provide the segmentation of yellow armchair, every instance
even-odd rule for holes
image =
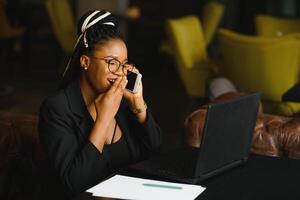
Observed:
[[[256,31],[258,35],[263,36],[274,37],[281,36],[292,33],[300,33],[300,19],[283,18],[267,15],[258,15],[255,17],[255,21]]]
[[[223,16],[224,10],[224,6],[223,4],[216,1],[212,1],[205,4],[202,10],[202,16],[201,16],[203,35],[206,49],[207,47],[212,41],[216,33],[216,31],[220,23]],[[172,46],[167,42],[169,41],[163,40],[160,47],[160,51],[165,53],[169,55],[172,55]]]
[[[46,3],[46,9],[48,13],[49,17],[54,33],[59,44],[63,50],[67,55],[70,55],[73,51],[77,38],[75,21],[73,15],[71,7],[69,0],[47,0]]]
[[[267,112],[271,112],[284,115],[291,115],[299,111],[300,111],[300,104],[298,103],[282,102],[281,99],[283,94],[296,83],[299,81],[299,41],[294,36],[274,37],[271,38],[252,36],[243,35],[229,30],[221,29],[218,34],[220,43],[220,48],[222,59],[220,66],[220,70],[227,77],[241,90],[247,92],[258,91],[262,91],[262,98],[267,105],[265,107]]]
[[[206,3],[203,8],[202,16],[201,20],[202,19],[203,30],[206,46],[208,46],[211,42],[213,39],[223,16],[224,10],[224,6],[223,4],[216,1],[213,1]]]
[[[177,70],[185,88],[188,95],[192,97],[205,97],[206,80],[212,75],[215,68],[215,65],[211,62],[208,59],[202,27],[199,18],[196,16],[187,16],[181,18],[175,19],[171,19],[167,20],[166,25],[166,29],[168,40],[171,45]]]

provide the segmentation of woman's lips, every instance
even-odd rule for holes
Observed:
[[[116,79],[108,79],[108,81],[111,85],[112,84],[114,83]]]

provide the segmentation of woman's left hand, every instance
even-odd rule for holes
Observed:
[[[124,95],[125,99],[126,99],[131,103],[132,103],[133,106],[135,102],[135,101],[139,99],[143,100],[143,90],[142,79],[139,84],[138,89],[136,93],[132,93],[131,91],[125,89],[124,91]],[[134,68],[132,72],[137,74],[141,74],[140,73],[137,68]]]
[[[138,91],[135,93],[133,93],[125,89],[124,92],[124,97],[128,102],[129,103],[132,110],[137,109],[139,109],[145,107],[145,102],[143,96],[143,90],[142,79],[139,84]],[[135,113],[137,118],[139,122],[143,123],[145,121],[146,117],[146,109],[145,112],[137,113]],[[139,74],[139,72],[137,68],[135,68],[134,67],[133,72]]]

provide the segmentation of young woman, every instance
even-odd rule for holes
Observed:
[[[150,112],[143,97],[143,87],[141,82],[137,92],[133,93],[125,89],[127,82],[126,74],[131,73],[140,73],[133,65],[128,63],[127,50],[125,43],[120,37],[117,30],[117,21],[109,12],[94,10],[87,13],[79,20],[78,27],[79,37],[73,54],[66,68],[62,82],[61,87],[56,94],[46,99],[41,106],[40,111],[39,131],[41,141],[44,146],[50,161],[59,177],[66,193],[72,196],[76,195],[95,185],[117,170],[133,162],[145,158],[158,149],[161,143],[161,133]]]

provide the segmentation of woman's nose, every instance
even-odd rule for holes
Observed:
[[[119,76],[124,76],[125,75],[124,72],[123,66],[120,66],[116,72],[114,73]]]

